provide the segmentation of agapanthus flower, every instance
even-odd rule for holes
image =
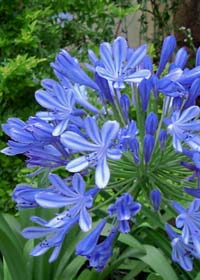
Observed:
[[[177,202],[173,202],[173,205],[176,210],[179,214],[176,219],[176,227],[182,229],[182,239],[184,243],[184,244],[189,245],[192,239],[192,242],[196,252],[200,255],[200,205],[200,201],[199,199],[195,199],[190,205],[187,210],[185,209],[178,204]]]
[[[22,231],[22,235],[26,238],[31,239],[36,239],[41,238],[47,236],[44,240],[39,243],[31,252],[30,255],[35,256],[39,256],[43,254],[51,248],[55,248],[54,249],[49,259],[49,262],[52,262],[56,260],[59,254],[62,247],[62,244],[66,235],[71,228],[77,223],[78,219],[78,217],[73,217],[73,218],[68,216],[68,212],[64,212],[56,216],[56,217],[49,221],[47,221],[38,217],[32,217],[32,221],[33,221],[39,224],[41,226],[34,226],[26,228]]]
[[[116,215],[116,216],[118,223],[118,230],[123,233],[127,233],[131,230],[130,229],[129,221],[133,220],[134,216],[139,212],[141,208],[141,204],[137,202],[134,202],[134,201],[132,197],[129,193],[124,193],[123,195],[118,198],[114,204],[112,204],[108,207],[108,211],[110,216]]]
[[[126,40],[122,37],[118,37],[111,46],[109,43],[102,43],[100,47],[100,53],[102,64],[102,66],[97,66],[96,71],[98,75],[113,83],[113,88],[121,89],[125,87],[125,82],[137,83],[150,76],[150,71],[146,69],[143,69],[136,71],[136,67],[141,63],[146,54],[146,49],[148,48],[144,45],[135,50],[128,49]]]
[[[106,238],[102,242],[98,242],[101,233],[105,225],[106,221],[104,218],[92,231],[92,232],[87,235],[83,240],[79,242],[76,248],[76,254],[78,255],[85,256],[88,261],[89,261],[89,265],[99,272],[103,270],[112,254],[112,245],[113,241],[116,236],[118,231],[117,228],[111,228],[110,232]]]
[[[162,197],[161,193],[159,189],[153,189],[150,193],[150,199],[152,203],[154,210],[154,211],[158,211],[160,206]]]
[[[79,223],[81,230],[86,231],[90,229],[92,224],[92,220],[90,215],[87,209],[92,207],[93,203],[93,198],[97,193],[99,189],[92,189],[85,193],[85,182],[80,174],[75,174],[72,179],[72,187],[68,186],[58,175],[54,174],[49,174],[49,181],[51,182],[52,186],[55,190],[55,192],[50,191],[46,190],[45,192],[41,192],[37,193],[35,199],[37,203],[41,206],[45,208],[56,208],[67,207],[69,212],[69,216],[74,217],[79,216]]]
[[[91,117],[87,117],[84,122],[85,122],[85,129],[87,134],[91,139],[94,143],[88,141],[87,139],[76,133],[71,131],[68,131],[62,134],[61,139],[61,143],[69,149],[79,152],[90,152],[90,153],[79,157],[72,160],[68,163],[66,167],[68,171],[73,172],[78,172],[90,166],[94,166],[96,170],[95,171],[95,181],[96,185],[100,188],[104,188],[108,184],[110,176],[110,172],[107,161],[107,157],[114,160],[119,160],[121,156],[121,151],[113,146],[113,142],[116,138],[119,130],[119,123],[115,121],[109,121],[105,122],[101,129],[98,128],[97,123],[95,119]]]
[[[191,133],[200,129],[200,120],[196,120],[195,118],[199,116],[200,110],[200,108],[196,106],[192,106],[182,112],[182,113],[179,111],[173,112],[170,120],[166,120],[168,132],[172,135],[173,139],[173,146],[177,152],[182,152],[182,146],[181,142],[184,141],[190,146],[194,145],[195,144],[195,140],[196,138]]]
[[[183,269],[187,271],[191,271],[193,268],[193,257],[200,258],[200,256],[195,250],[191,241],[188,245],[183,242],[183,239],[181,235],[177,233],[172,229],[170,225],[166,224],[166,228],[165,226],[168,235],[172,241],[171,240],[172,248],[172,260],[175,262],[179,263],[179,264]]]

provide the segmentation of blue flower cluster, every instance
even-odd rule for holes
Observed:
[[[169,173],[167,168],[174,167],[174,158],[181,157],[180,164],[194,173],[187,180],[197,180],[198,189],[184,188],[185,192],[200,199],[200,108],[195,103],[200,94],[200,51],[197,52],[196,65],[192,70],[185,67],[188,55],[184,48],[179,49],[171,62],[172,55],[176,47],[175,36],[168,36],[163,43],[159,64],[155,73],[151,58],[147,54],[147,46],[143,45],[135,49],[129,47],[123,37],[116,38],[112,44],[105,42],[100,45],[99,58],[93,51],[89,50],[90,63],[86,64],[87,71],[66,50],[62,50],[51,65],[58,80],[44,79],[41,84],[43,88],[35,92],[35,100],[44,108],[25,122],[17,118],[10,118],[7,123],[2,125],[3,130],[10,138],[8,145],[1,152],[9,156],[25,154],[27,167],[34,171],[28,176],[37,177],[41,172],[48,174],[48,188],[41,185],[37,187],[26,184],[17,185],[12,196],[19,208],[61,208],[61,211],[48,221],[40,217],[32,216],[31,220],[38,225],[24,229],[22,233],[25,238],[38,239],[45,238],[32,250],[31,255],[38,256],[53,248],[49,261],[54,261],[58,256],[66,235],[74,225],[78,225],[83,232],[91,232],[76,246],[76,254],[86,257],[90,265],[98,271],[103,270],[112,254],[112,246],[119,233],[128,233],[136,222],[136,216],[143,206],[135,201],[144,190],[149,196],[148,200],[153,206],[154,211],[158,211],[162,203],[161,198],[168,195],[166,188],[163,188],[161,182]],[[192,257],[200,258],[200,227],[199,216],[200,200],[195,199],[187,211],[175,202],[173,204],[179,215],[176,221],[176,227],[183,231],[179,234],[167,224],[166,229],[172,241],[173,252],[172,259],[187,270],[192,270]],[[113,194],[104,210],[105,216],[94,228],[92,219],[97,220],[92,208],[100,207],[97,199],[106,188]],[[126,183],[126,176],[120,175],[115,178],[112,174],[112,167],[117,166],[120,174],[123,174],[124,159],[128,158],[131,165],[129,172],[136,170],[131,177],[132,185]],[[103,233],[106,222],[111,227],[108,234]],[[164,157],[171,161],[166,167],[162,167]],[[61,168],[66,174],[66,179],[59,176]],[[84,181],[90,177],[89,187]],[[120,185],[123,180],[123,191]],[[143,190],[140,182],[144,183]],[[184,161],[188,157],[190,162]]]

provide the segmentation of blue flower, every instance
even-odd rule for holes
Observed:
[[[154,135],[158,126],[158,119],[157,115],[153,112],[150,112],[147,116],[146,120],[145,121],[145,128],[146,134]]]
[[[154,210],[154,211],[158,211],[160,206],[162,197],[161,193],[159,189],[155,189],[151,191],[150,194],[150,199],[152,203]]]
[[[193,135],[189,134],[189,132],[198,131],[200,128],[200,120],[195,120],[194,118],[198,116],[200,112],[200,108],[196,106],[191,106],[185,110],[181,113],[180,111],[176,111],[172,113],[171,120],[165,120],[168,126],[167,128],[169,133],[172,135],[173,139],[173,146],[177,152],[182,152],[182,146],[181,141],[185,141],[191,147],[195,145],[196,146],[195,140],[198,138]]]
[[[120,159],[121,155],[121,151],[116,148],[112,148],[113,142],[117,137],[119,129],[119,123],[115,121],[109,121],[105,122],[100,131],[98,127],[95,119],[88,116],[85,120],[85,127],[87,134],[92,140],[94,143],[90,142],[82,136],[74,132],[70,131],[65,132],[61,137],[61,141],[63,145],[70,149],[74,151],[81,152],[92,152],[90,153],[74,159],[68,163],[66,167],[68,171],[73,172],[78,172],[90,166],[95,166],[95,179],[96,185],[100,188],[104,188],[108,184],[110,176],[110,171],[107,162],[107,157],[111,159],[116,160]]]
[[[152,79],[150,78],[148,79],[143,79],[139,85],[139,92],[142,105],[142,111],[145,112],[147,110],[150,98],[151,91],[152,87]]]
[[[183,47],[179,49],[176,54],[174,61],[170,66],[170,70],[174,68],[179,68],[183,69],[187,61],[188,57],[188,53],[186,49],[184,48],[186,47]]]
[[[46,91],[42,90],[38,90],[35,95],[35,97],[38,103],[42,106],[49,110],[48,112],[38,112],[36,115],[42,119],[49,121],[49,120],[58,122],[54,129],[52,133],[55,137],[60,135],[67,129],[69,121],[73,121],[76,122],[76,115],[79,115],[84,112],[74,108],[75,102],[75,97],[73,93],[69,88],[69,90],[65,90],[60,84],[52,81],[52,90],[48,90]]]
[[[128,233],[130,230],[129,221],[131,221],[134,216],[139,212],[141,208],[141,204],[133,201],[133,200],[132,196],[128,193],[124,193],[121,197],[118,198],[114,204],[112,204],[108,207],[108,211],[110,216],[116,215],[116,216],[118,223],[118,230],[123,233]]]
[[[113,88],[121,89],[125,87],[124,82],[133,82],[137,83],[142,81],[145,78],[149,78],[150,74],[150,71],[146,69],[136,71],[136,67],[141,63],[146,54],[146,49],[147,49],[146,45],[141,46],[134,51],[129,49],[128,48],[126,40],[122,37],[118,37],[111,46],[109,43],[102,43],[100,47],[100,51],[102,66],[97,66],[96,71],[98,75],[113,83]]]
[[[34,188],[26,184],[19,184],[21,185],[17,185],[12,194],[12,198],[17,204],[17,208],[32,208],[39,207],[39,205],[36,201],[35,198],[35,196],[37,193],[45,191],[45,189],[39,188]]]
[[[195,199],[190,205],[187,210],[185,209],[178,204],[177,202],[173,202],[173,205],[176,210],[179,214],[176,219],[176,225],[177,227],[182,229],[182,239],[184,243],[184,244],[189,245],[192,240],[192,242],[196,252],[200,255],[200,210],[199,212],[200,204],[200,199]]]
[[[108,235],[105,240],[98,244],[96,246],[92,252],[88,255],[86,255],[86,257],[89,261],[90,266],[94,268],[97,272],[99,272],[103,270],[107,264],[109,259],[112,255],[112,244],[117,234],[118,230],[114,228],[113,228]]]
[[[159,135],[159,142],[161,151],[164,151],[167,139],[167,134],[166,130],[162,129],[161,128]]]
[[[79,242],[76,248],[76,254],[78,255],[85,256],[89,262],[90,266],[95,268],[95,270],[99,272],[103,270],[112,254],[112,245],[113,241],[117,234],[118,230],[115,228],[111,229],[110,233],[109,234],[105,239],[105,240],[99,243],[98,242],[101,233],[105,225],[106,221],[105,219],[104,219],[100,221],[100,222],[92,231],[92,232],[87,235],[83,240]]]
[[[52,186],[55,190],[54,193],[47,190],[44,192],[40,192],[36,194],[35,199],[37,203],[41,206],[45,208],[53,208],[68,207],[69,214],[72,218],[78,215],[79,217],[79,224],[82,231],[87,231],[91,228],[92,224],[92,220],[89,214],[87,209],[92,207],[94,194],[95,196],[99,189],[92,189],[85,193],[85,182],[80,174],[75,174],[72,179],[72,187],[70,188],[58,175],[54,174],[49,174],[49,181],[51,182]]]
[[[65,77],[73,82],[78,84],[87,86],[92,88],[98,91],[99,89],[96,83],[84,72],[75,58],[71,57],[71,55],[65,50],[63,50],[57,55],[55,63],[51,63],[52,68],[53,68],[55,73],[58,77],[59,78],[63,77],[63,80]]]
[[[165,67],[167,62],[168,62],[174,51],[176,46],[176,40],[174,36],[172,35],[170,36],[169,36],[164,39],[162,48],[161,53],[160,60],[156,75],[159,76],[161,74]]]
[[[40,238],[46,236],[47,236],[47,238],[39,243],[31,252],[30,255],[35,256],[39,256],[43,254],[51,248],[55,247],[49,259],[49,262],[52,262],[56,260],[58,256],[62,246],[62,244],[66,235],[71,228],[77,223],[78,219],[78,217],[73,217],[75,218],[68,217],[68,213],[69,212],[65,211],[54,218],[48,222],[38,217],[32,217],[32,221],[33,221],[39,224],[41,226],[34,226],[26,228],[22,231],[22,235],[26,238],[31,239]]]
[[[155,139],[154,136],[150,135],[151,134],[146,134],[144,137],[143,147],[144,153],[144,159],[146,164],[150,162],[154,147],[155,143]]]
[[[195,250],[191,241],[188,245],[184,243],[182,236],[177,233],[172,229],[170,225],[166,224],[166,226],[165,227],[168,235],[172,241],[171,243],[172,245],[172,260],[175,262],[179,263],[179,264],[183,269],[187,271],[191,271],[193,268],[193,264],[192,262],[194,257],[199,258],[200,258],[200,256]]]
[[[83,240],[78,243],[76,249],[76,253],[77,255],[86,256],[91,254],[94,250],[96,246],[101,233],[106,223],[106,219],[102,219],[98,224]]]

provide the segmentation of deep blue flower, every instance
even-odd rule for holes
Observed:
[[[119,130],[118,137],[118,144],[119,148],[123,151],[127,151],[131,149],[131,144],[132,142],[136,137],[138,133],[138,129],[134,120],[131,120],[128,125]]]
[[[65,50],[63,50],[57,55],[55,63],[51,63],[52,68],[53,68],[56,75],[60,78],[63,76],[63,78],[67,78],[73,82],[78,84],[87,86],[92,88],[98,91],[99,89],[96,83],[84,72],[75,58],[71,57],[69,53]]]
[[[153,151],[155,143],[155,139],[154,136],[150,135],[151,134],[146,134],[144,137],[143,147],[144,155],[144,159],[146,164],[150,162],[149,161],[151,160],[151,158]]]
[[[103,64],[102,66],[97,66],[96,69],[98,75],[113,83],[114,88],[121,89],[125,87],[124,82],[133,82],[137,83],[144,79],[150,77],[150,71],[146,69],[136,71],[136,67],[141,63],[146,54],[146,49],[147,49],[146,45],[141,46],[136,50],[131,52],[128,48],[126,40],[122,37],[116,38],[111,46],[109,43],[101,43],[100,50],[101,60]]]
[[[103,270],[112,254],[112,245],[114,238],[115,238],[118,231],[116,228],[111,229],[110,233],[109,234],[105,239],[105,240],[99,243],[98,241],[102,231],[105,225],[106,221],[107,220],[103,219],[99,223],[83,240],[79,242],[76,248],[76,254],[78,255],[85,256],[89,262],[90,266],[94,268],[95,268],[95,270],[99,272]]]
[[[85,120],[85,127],[87,134],[91,139],[94,143],[90,142],[82,136],[74,132],[70,131],[65,132],[61,137],[61,141],[63,145],[70,149],[74,151],[81,152],[90,152],[90,153],[74,159],[68,163],[66,167],[68,171],[73,172],[78,172],[90,166],[95,166],[95,181],[96,185],[100,188],[104,188],[108,184],[110,177],[110,171],[107,162],[107,157],[114,160],[119,160],[121,156],[121,151],[116,148],[112,148],[113,142],[117,137],[119,129],[119,123],[115,121],[109,121],[105,122],[101,129],[98,128],[96,120],[93,118],[88,116]]]
[[[12,198],[17,204],[17,208],[32,208],[39,207],[39,204],[36,202],[35,197],[35,196],[37,193],[45,191],[45,189],[39,188],[34,188],[26,184],[21,184],[17,185],[12,194]]]
[[[126,121],[130,120],[129,119],[129,115],[130,103],[129,97],[125,94],[121,95],[120,99],[120,103],[121,109],[123,113],[123,115]]]
[[[90,215],[87,209],[92,207],[93,203],[93,198],[95,194],[97,194],[98,189],[92,189],[85,193],[85,182],[80,174],[75,174],[72,179],[72,187],[67,186],[67,185],[58,175],[54,174],[49,174],[49,180],[56,192],[50,192],[47,190],[44,192],[37,193],[35,197],[36,202],[41,206],[45,208],[54,208],[67,207],[69,212],[70,217],[74,217],[79,216],[79,224],[82,231],[87,231],[91,228],[92,224],[92,220]]]
[[[151,191],[150,194],[150,199],[152,203],[153,207],[155,211],[158,211],[160,206],[162,197],[161,193],[159,189],[155,189]]]
[[[187,50],[183,47],[179,49],[176,54],[174,61],[170,66],[170,70],[174,68],[179,68],[183,69],[184,68],[188,58],[188,54]]]
[[[146,120],[145,121],[145,128],[146,134],[154,135],[158,126],[158,119],[157,115],[153,112],[150,112],[147,116]]]
[[[88,255],[86,255],[86,257],[89,261],[90,266],[94,268],[97,272],[99,272],[103,270],[107,264],[109,259],[112,255],[112,247],[113,241],[115,238],[117,234],[118,230],[115,228],[113,228],[108,235],[105,240],[98,244],[96,246],[92,252]]]
[[[168,62],[172,55],[175,49],[176,45],[176,40],[174,36],[172,35],[167,37],[166,37],[163,42],[161,53],[160,60],[156,75],[159,76],[163,71],[165,67],[167,62]]]
[[[167,138],[167,134],[166,130],[162,129],[161,128],[159,135],[159,142],[161,151],[164,151],[166,144]]]
[[[41,166],[43,167],[47,167],[51,169],[53,169],[60,166],[64,166],[66,165],[68,161],[67,160],[63,158],[63,153],[62,153],[56,148],[52,145],[45,145],[47,146],[33,148],[26,152],[25,154],[28,158],[26,161],[27,167],[30,168]],[[68,156],[67,152],[65,152],[66,156]]]
[[[130,230],[129,221],[131,221],[134,217],[140,210],[141,208],[141,204],[134,201],[132,197],[129,193],[125,193],[117,199],[115,203],[110,205],[108,208],[109,215],[111,216],[115,215],[117,219],[118,223],[118,230],[123,233],[128,233]]]
[[[86,256],[91,254],[94,250],[96,246],[99,239],[101,233],[106,223],[106,219],[102,219],[98,224],[86,237],[77,244],[76,249],[76,253],[77,255]]]
[[[150,95],[152,87],[152,82],[151,78],[147,79],[143,79],[139,85],[139,91],[142,107],[142,111],[145,112],[147,110],[150,98]]]
[[[59,139],[53,136],[52,133],[54,128],[52,125],[41,119],[36,117],[32,117],[26,122],[16,118],[9,118],[7,123],[2,125],[3,131],[13,140],[9,140],[8,147],[2,150],[2,152],[8,155],[14,155],[24,153],[28,151],[32,148],[44,147],[46,145],[59,143]]]

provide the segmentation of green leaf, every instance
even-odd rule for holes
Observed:
[[[66,276],[67,278],[67,280],[70,280],[77,279],[77,274],[83,264],[85,263],[86,259],[84,257],[78,256],[76,257],[75,257],[72,261],[66,268],[63,272],[59,279],[60,280],[66,280]]]
[[[142,255],[146,254],[146,250],[144,246],[140,244],[140,242],[135,238],[131,235],[129,234],[120,234],[119,238],[117,239],[121,242],[135,249],[139,249],[138,250]]]
[[[200,280],[200,272],[199,272],[194,279],[195,280]]]
[[[159,249],[156,248],[150,245],[144,245],[145,248],[147,253],[145,256],[140,257],[141,260],[147,264],[165,280],[173,279],[174,280],[178,280],[178,278],[175,272],[169,262]]]
[[[155,274],[150,274],[147,278],[147,280],[162,280],[164,279],[160,276]]]

